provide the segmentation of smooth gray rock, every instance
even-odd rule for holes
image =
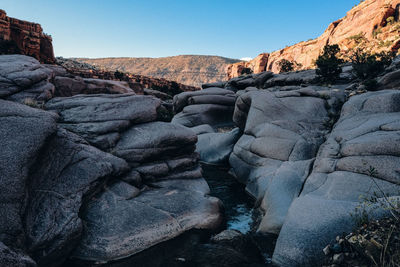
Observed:
[[[306,87],[290,91],[290,94],[284,94],[280,91],[272,92],[268,90],[251,90],[240,94],[237,100],[233,119],[243,132],[243,134],[235,145],[229,161],[238,180],[246,185],[246,191],[260,203],[262,199],[261,207],[264,212],[264,216],[258,230],[262,233],[271,233],[278,234],[283,223],[287,212],[292,202],[298,195],[309,172],[319,147],[323,143],[325,136],[330,130],[330,123],[332,116],[337,113],[344,98],[343,92],[322,88]]]
[[[24,222],[29,252],[40,265],[50,265],[55,266],[61,264],[78,243],[80,239],[82,228],[82,222],[78,215],[83,204],[110,178],[117,177],[129,169],[127,163],[123,160],[101,151],[87,144],[82,138],[61,128],[46,144],[46,148],[41,151],[41,155],[36,163],[30,178],[28,193],[28,204],[24,218]]]
[[[312,84],[316,83],[317,79],[317,76],[315,70],[304,70],[306,71],[287,72],[289,73],[274,74],[272,78],[269,79],[264,83],[263,88],[267,88],[275,86],[297,85],[306,84]]]
[[[113,149],[112,153],[117,156],[123,158],[129,162],[132,166],[138,163],[140,163],[171,158],[175,155],[191,154],[195,148],[194,146],[197,141],[197,136],[189,129],[180,125],[163,122],[150,122],[133,126],[126,131],[121,136],[121,138]]]
[[[0,55],[0,98],[23,103],[28,101],[31,102],[44,102],[52,98],[54,93],[54,85],[48,81],[54,76],[54,70],[45,66],[40,64],[37,60],[31,57],[20,55]]]
[[[224,164],[228,163],[229,157],[232,151],[235,144],[239,138],[241,134],[239,128],[235,128],[235,129],[229,132],[225,133],[207,133],[198,135],[198,141],[196,145],[196,151],[200,156],[200,160],[207,163],[216,164]]]
[[[82,78],[78,76],[73,78],[69,77],[58,76],[54,78],[55,92],[55,96],[60,97],[68,97],[80,94],[112,94],[135,93],[129,86],[126,82],[97,79],[87,78]]]
[[[202,125],[196,126],[191,128],[189,128],[197,134],[195,135],[198,135],[208,133],[215,133],[214,127],[213,129],[210,125],[206,124],[204,124]]]
[[[197,91],[185,92],[174,96],[174,111],[177,113],[182,111],[184,107],[188,106],[194,97],[198,97],[200,96],[204,97],[206,96],[210,97],[208,99],[212,100],[214,96],[218,96],[223,98],[225,96],[226,99],[230,99],[235,95],[232,91],[220,88],[215,87],[211,87],[209,88]]]
[[[8,101],[0,100],[0,138],[1,142],[0,161],[0,182],[1,186],[0,201],[0,241],[6,245],[12,247],[22,247],[25,242],[24,232],[22,220],[26,203],[26,193],[30,168],[34,167],[35,161],[40,155],[41,150],[45,144],[48,137],[56,131],[56,123],[57,117],[55,114]]]
[[[114,191],[107,189],[96,196],[82,213],[86,225],[83,237],[80,244],[74,252],[73,257],[85,261],[106,262],[128,257],[159,243],[173,238],[190,229],[215,229],[223,220],[219,212],[220,202],[215,198],[206,196],[201,192],[168,187],[170,188],[155,188],[143,191],[136,197],[123,199]]]
[[[399,89],[400,87],[400,69],[387,73],[378,80],[378,88],[381,89]]]
[[[194,127],[200,125],[206,124],[210,125],[215,128],[227,126],[232,126],[232,117],[234,109],[234,106],[229,106],[214,104],[201,104],[197,105],[191,105],[184,107],[183,111],[174,116],[171,123],[182,125],[188,127]]]
[[[353,96],[343,107],[340,118],[326,141],[320,148],[314,164],[313,171],[306,181],[300,196],[295,200],[291,206],[279,236],[273,258],[274,262],[281,266],[301,266],[320,265],[325,257],[321,250],[338,235],[352,230],[355,225],[355,221],[351,216],[356,206],[360,205],[360,196],[367,198],[375,194],[379,197],[383,197],[383,193],[389,197],[399,197],[400,188],[399,163],[400,148],[397,144],[400,140],[398,125],[400,121],[400,92],[395,90],[386,90]],[[379,207],[375,213],[370,213],[371,218],[384,215],[386,211]]]
[[[131,94],[120,94],[116,95],[97,94],[93,95],[80,95],[62,98],[55,98],[48,102],[44,107],[48,110],[56,112],[60,115],[60,122],[62,127],[83,137],[91,144],[103,150],[110,151],[117,143],[121,137],[121,133],[127,129],[132,125],[156,120],[159,115],[158,113],[161,106],[161,100],[150,96],[142,96]]]

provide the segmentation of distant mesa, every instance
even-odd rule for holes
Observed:
[[[0,54],[21,54],[31,56],[43,63],[51,64],[55,63],[55,60],[51,36],[44,33],[40,24],[25,21],[9,17],[7,15],[5,11],[0,9]]]
[[[278,62],[283,59],[289,60],[301,64],[301,69],[308,69],[313,68],[313,63],[326,44],[338,44],[343,52],[350,51],[355,48],[360,47],[371,52],[390,51],[388,50],[397,51],[400,47],[400,36],[399,32],[400,28],[399,16],[400,10],[400,0],[365,0],[350,10],[345,17],[336,21],[331,23],[324,33],[318,38],[305,41],[296,44],[271,53],[263,53],[252,60],[235,63],[228,66],[226,70],[227,76],[230,79],[249,72],[258,73],[265,71],[279,72]]]
[[[229,64],[240,62],[240,60],[216,56],[194,55],[180,55],[171,57],[153,58],[97,58],[93,59],[83,58],[75,58],[74,60],[91,64],[99,68],[102,68],[113,71],[117,70],[125,72],[157,78],[161,78],[173,81],[190,86],[200,87],[204,83],[211,83],[224,80],[227,80],[226,75],[226,69]]]

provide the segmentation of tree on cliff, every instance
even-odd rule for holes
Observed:
[[[338,79],[340,74],[342,70],[340,65],[344,62],[342,59],[338,58],[338,56],[340,49],[338,45],[334,44],[335,45],[326,45],[323,50],[323,52],[317,59],[315,63],[317,67],[316,72],[322,82],[326,82],[331,83]]]

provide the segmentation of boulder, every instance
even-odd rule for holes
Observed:
[[[311,175],[307,178],[300,196],[292,204],[280,233],[272,261],[281,266],[311,266],[320,265],[324,259],[323,248],[333,239],[344,232],[350,232],[356,224],[355,216],[360,216],[355,211],[355,207],[360,205],[360,196],[367,198],[372,196],[383,197],[399,196],[400,188],[399,161],[400,148],[397,144],[400,139],[400,92],[395,90],[383,90],[354,96],[344,105],[339,119],[325,143],[319,149]]]
[[[60,126],[85,138],[91,144],[103,150],[111,150],[116,144],[120,138],[120,133],[134,124],[153,121],[158,118],[158,114],[161,104],[160,100],[150,96],[143,96],[131,94],[120,94],[116,95],[98,94],[93,95],[79,95],[71,97],[61,98],[54,98],[45,105],[46,109],[60,114]]]
[[[0,100],[0,139],[2,144],[2,148],[0,154],[0,182],[1,186],[0,201],[0,239],[6,246],[15,247],[23,247],[25,243],[24,229],[22,221],[26,204],[26,194],[30,168],[35,167],[35,161],[39,158],[41,150],[45,144],[47,139],[56,131],[56,125],[57,115],[8,101]]]
[[[48,81],[53,77],[53,70],[42,65],[35,59],[31,57],[20,55],[0,55],[0,98],[15,101],[22,103],[27,102],[44,102],[52,98],[54,93],[54,85]]]
[[[60,76],[54,77],[55,92],[55,96],[67,97],[80,94],[112,94],[135,93],[129,86],[127,82],[97,79],[87,78],[82,78],[78,76],[73,78]]]
[[[381,89],[396,89],[400,88],[400,69],[399,69],[388,73],[378,79],[378,88]]]
[[[262,201],[261,207],[264,212],[264,216],[258,230],[262,233],[278,233],[284,221],[288,209],[294,198],[299,194],[319,147],[323,143],[325,136],[330,130],[331,122],[340,109],[341,104],[344,99],[344,93],[340,91],[329,90],[329,88],[317,88],[309,87],[286,92],[262,90],[243,92],[238,98],[233,119],[243,132],[243,134],[235,145],[229,161],[238,180],[246,185],[246,191],[255,198],[258,202]]]
[[[40,266],[56,266],[62,263],[79,242],[82,231],[82,222],[79,215],[80,209],[90,198],[94,193],[100,189],[107,179],[117,177],[129,169],[127,163],[123,160],[101,151],[87,144],[82,138],[61,128],[51,139],[47,141],[45,149],[41,151],[41,156],[36,162],[30,177],[30,183],[28,189],[28,205],[25,212],[24,221],[28,250]]]
[[[159,243],[173,238],[191,229],[215,229],[222,221],[219,211],[220,202],[215,198],[206,196],[201,192],[178,188],[150,188],[141,192],[138,196],[133,197],[125,192],[134,191],[131,185],[123,182],[116,183],[123,183],[116,188],[108,188],[95,197],[82,212],[82,216],[86,223],[85,232],[80,244],[74,252],[73,258],[85,261],[105,263],[112,260],[124,259]]]
[[[206,133],[198,135],[198,141],[196,145],[196,152],[199,153],[200,160],[207,163],[216,164],[227,164],[231,153],[235,144],[239,138],[241,134],[239,128],[236,128],[231,131],[226,133]]]

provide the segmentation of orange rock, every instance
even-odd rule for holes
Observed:
[[[398,24],[399,22],[400,0],[366,0],[350,10],[345,17],[330,24],[324,33],[319,37],[315,39],[299,43],[271,53],[270,54],[264,53],[249,62],[241,62],[233,64],[227,67],[227,75],[230,79],[241,75],[244,68],[249,68],[255,73],[266,71],[279,72],[279,68],[277,64],[280,60],[285,59],[302,64],[302,69],[306,69],[313,68],[313,63],[320,53],[326,44],[338,44],[343,51],[347,51],[356,46],[355,42],[350,37],[362,34],[366,43],[367,48],[372,51],[381,50],[399,50],[399,30],[387,29],[387,18],[393,16]],[[381,48],[377,45],[378,41],[374,36],[378,30],[385,30],[384,34],[380,37],[382,41],[389,41],[393,44]]]
[[[53,52],[52,40],[51,36],[43,33],[43,29],[39,24],[20,20],[13,18],[8,17],[5,11],[0,9],[0,40],[13,41],[15,42],[21,52],[25,55],[34,57],[43,63],[55,63],[54,50]]]

